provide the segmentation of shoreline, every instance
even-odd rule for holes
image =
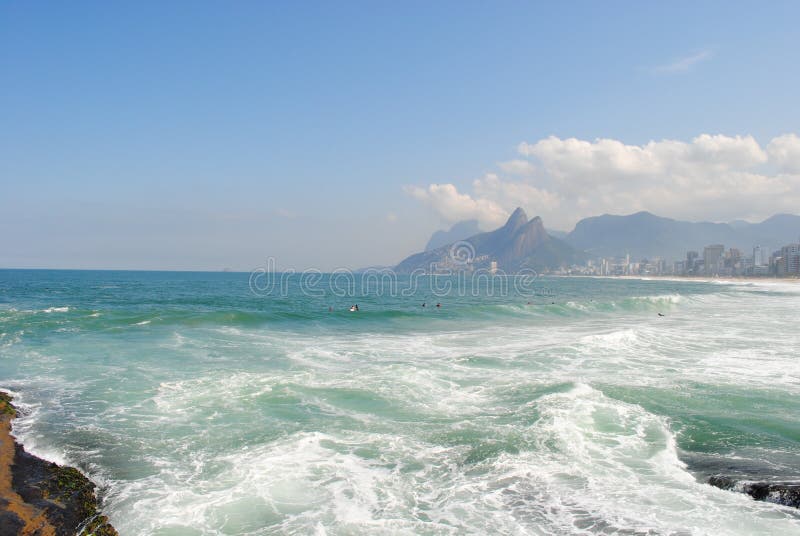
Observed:
[[[719,278],[700,276],[647,275],[566,275],[544,274],[544,277],[573,278],[598,279],[625,280],[634,280],[645,281],[650,280],[684,282],[729,284],[763,284],[767,286],[771,284],[800,284],[800,278],[789,278],[767,277],[760,278],[752,277],[733,277]]]
[[[17,410],[11,402],[13,397],[0,390],[0,527],[3,535],[71,536],[75,535],[118,536],[117,532],[99,510],[94,484],[76,468],[60,465],[37,457],[27,452],[15,439],[11,432],[13,418],[17,418]]]

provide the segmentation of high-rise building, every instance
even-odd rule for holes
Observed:
[[[790,244],[781,248],[781,263],[778,268],[779,275],[800,275],[800,244]]]
[[[761,246],[755,246],[753,250],[753,266],[765,266],[769,265],[769,259],[770,255],[768,249]]]
[[[740,250],[736,248],[731,248],[724,254],[724,271],[720,271],[720,275],[741,275],[743,272],[743,268],[742,255]]]
[[[687,254],[685,268],[686,273],[695,273],[695,268],[696,262],[699,257],[698,251],[688,251]]]
[[[704,262],[704,271],[705,275],[719,275],[722,267],[723,267],[723,258],[724,246],[719,244],[711,245],[704,248],[703,258]]]

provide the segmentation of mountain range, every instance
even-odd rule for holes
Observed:
[[[538,271],[566,266],[583,261],[583,254],[561,240],[550,236],[546,231],[540,216],[529,220],[523,209],[517,208],[503,226],[493,231],[475,234],[460,241],[456,241],[407,257],[394,268],[399,273],[409,273],[416,270],[421,270],[427,273],[446,270],[466,270],[489,269],[493,261],[497,262],[497,267],[507,273],[514,273],[524,269],[530,269]]]
[[[480,233],[477,220],[466,220],[455,224],[448,230],[442,230],[434,232],[426,246],[424,251],[430,251]]]
[[[645,211],[627,215],[603,215],[580,220],[571,232],[545,230],[547,236],[561,244],[561,251],[566,252],[562,245],[566,245],[590,258],[603,257],[623,257],[629,253],[633,261],[658,257],[670,260],[684,259],[687,251],[692,250],[702,253],[704,247],[713,244],[722,244],[727,248],[733,247],[739,249],[746,255],[752,252],[753,247],[759,245],[771,251],[789,243],[796,243],[800,238],[800,216],[788,214],[778,214],[756,224],[739,219],[728,223],[690,222],[661,217]],[[430,251],[460,240],[470,240],[477,228],[477,221],[465,221],[455,224],[449,231],[437,231],[431,238],[425,251]],[[562,259],[551,258],[555,265],[562,264],[580,253],[569,253]]]
[[[685,258],[687,250],[695,250],[701,254],[705,245],[718,244],[739,249],[747,256],[757,244],[771,251],[789,243],[796,243],[800,237],[800,215],[778,214],[759,223],[751,223],[739,220],[731,223],[689,222],[660,217],[647,212],[640,212],[626,216],[605,215],[583,219],[577,223],[573,231],[567,234],[565,241],[575,248],[585,252],[592,257],[622,257],[629,253],[632,260],[659,257],[670,260],[677,260]]]

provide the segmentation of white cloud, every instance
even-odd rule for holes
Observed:
[[[464,220],[477,219],[482,228],[491,228],[502,224],[510,213],[489,199],[475,199],[469,195],[459,193],[453,184],[431,184],[426,188],[411,186],[406,188],[407,193],[419,200],[433,207],[446,222],[455,222]]]
[[[409,192],[432,207],[447,222],[476,218],[487,228],[494,225],[517,206],[522,206],[531,215],[541,215],[546,225],[558,229],[570,229],[580,218],[605,213],[626,214],[641,210],[681,219],[723,221],[740,218],[758,219],[783,211],[797,212],[800,201],[800,136],[788,134],[772,139],[764,149],[752,136],[733,136],[701,134],[689,142],[674,140],[652,141],[643,145],[631,145],[612,139],[581,140],[574,138],[562,139],[553,136],[531,143],[523,142],[518,147],[519,154],[531,165],[527,168],[516,161],[497,165],[507,176],[491,173],[472,182],[472,192],[461,192],[452,184],[432,184],[426,188],[410,187]],[[535,169],[536,173],[520,176],[519,169]]]
[[[714,55],[713,50],[703,50],[691,55],[676,59],[669,63],[657,66],[652,71],[657,74],[675,74],[687,72],[693,68],[697,64],[711,59]]]
[[[800,173],[800,138],[796,134],[790,133],[775,138],[767,145],[767,152],[770,157],[781,170],[790,173]]]
[[[510,175],[523,176],[531,176],[535,174],[536,168],[530,161],[521,159],[513,159],[515,160],[497,163],[499,168]]]
[[[529,181],[504,181],[496,174],[491,173],[473,182],[473,189],[478,199],[487,199],[498,206],[506,208],[509,213],[518,206],[539,207],[542,211],[549,212],[557,211],[561,205],[561,197],[558,193],[539,188]]]

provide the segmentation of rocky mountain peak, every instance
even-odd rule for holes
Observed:
[[[528,219],[526,213],[521,207],[517,207],[514,211],[509,218],[503,228],[510,231],[515,231],[523,226],[528,223]]]
[[[540,217],[536,217],[528,221],[525,211],[521,208],[517,208],[502,227],[488,232],[478,233],[465,239],[471,246],[471,254],[468,262],[459,263],[454,261],[452,247],[458,244],[451,244],[409,256],[396,266],[398,273],[410,273],[416,270],[421,270],[425,273],[433,273],[437,271],[460,270],[472,271],[489,269],[496,262],[496,267],[507,273],[516,273],[520,270],[546,270],[572,264],[583,259],[582,255],[560,240],[549,236]]]

